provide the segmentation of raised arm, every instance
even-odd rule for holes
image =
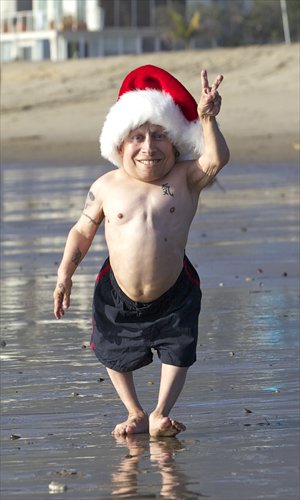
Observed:
[[[64,315],[64,311],[69,307],[72,283],[72,277],[78,266],[85,256],[89,249],[98,228],[104,218],[101,198],[96,181],[89,191],[83,211],[78,221],[71,229],[68,235],[62,260],[58,269],[57,282],[53,295],[54,301],[54,315],[58,320]]]
[[[202,87],[200,99],[198,105],[198,114],[202,124],[203,133],[204,151],[199,160],[194,163],[189,170],[189,180],[192,185],[197,186],[199,190],[209,184],[221,169],[229,160],[229,150],[223,135],[219,128],[215,117],[219,113],[221,106],[221,97],[217,91],[223,79],[223,75],[218,75],[211,87],[209,84],[206,70],[201,70],[201,81]]]

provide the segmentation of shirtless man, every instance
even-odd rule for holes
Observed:
[[[183,424],[168,417],[183,388],[189,366],[195,362],[201,294],[197,272],[184,254],[190,226],[196,211],[200,193],[213,179],[229,159],[228,147],[215,119],[220,110],[221,98],[217,90],[223,78],[220,74],[210,87],[206,70],[201,72],[202,91],[198,105],[186,89],[173,76],[161,69],[149,65],[136,69],[127,76],[122,85],[117,103],[112,107],[106,119],[100,138],[102,154],[119,167],[100,177],[90,188],[82,215],[69,233],[54,293],[54,314],[59,320],[70,305],[71,277],[89,249],[99,225],[104,221],[109,257],[105,262],[96,281],[93,309],[93,330],[91,346],[99,360],[106,366],[110,378],[128,413],[127,419],[115,427],[113,434],[118,435],[149,432],[151,436],[173,436],[186,429]],[[160,387],[156,406],[148,416],[140,404],[134,386],[133,371],[151,362],[154,349],[162,362]]]

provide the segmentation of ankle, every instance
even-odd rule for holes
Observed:
[[[160,419],[166,416],[168,416],[168,413],[166,412],[164,412],[158,409],[154,409],[150,414],[149,418],[156,419]]]
[[[145,416],[148,417],[148,415],[142,408],[140,409],[139,408],[129,411],[128,412],[128,417],[131,418],[144,418]]]

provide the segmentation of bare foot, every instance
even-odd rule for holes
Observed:
[[[149,421],[147,413],[142,412],[134,415],[129,415],[127,420],[117,425],[111,433],[116,436],[120,436],[129,434],[148,433],[149,427]]]
[[[186,428],[183,424],[177,421],[172,419],[172,420],[168,417],[156,416],[152,413],[149,418],[149,432],[152,437],[172,437],[185,430]]]

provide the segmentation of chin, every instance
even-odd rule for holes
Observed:
[[[142,181],[147,182],[153,182],[159,179],[160,179],[161,176],[157,175],[155,175],[152,173],[144,173],[146,174],[141,174],[136,176],[136,178]]]

